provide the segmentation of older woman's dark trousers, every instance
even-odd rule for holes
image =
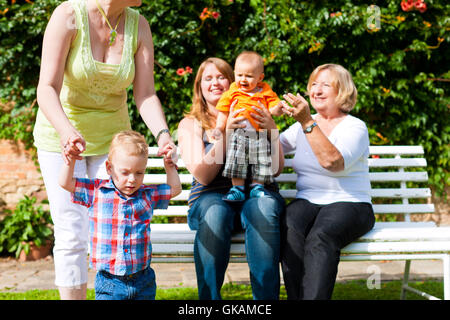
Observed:
[[[372,229],[375,221],[373,210],[370,203],[338,202],[327,205],[316,205],[304,199],[297,199],[288,205],[286,212],[281,221],[281,261],[284,280],[288,299],[293,300],[331,299],[337,273],[341,249]]]

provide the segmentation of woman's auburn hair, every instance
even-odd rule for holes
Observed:
[[[324,64],[317,67],[311,74],[308,81],[307,89],[309,93],[312,85],[312,84],[316,79],[319,73],[324,70],[329,70],[332,74],[334,78],[332,81],[332,85],[338,90],[338,94],[336,100],[340,107],[340,110],[345,113],[349,113],[354,107],[356,103],[357,99],[357,89],[354,83],[351,75],[349,71],[342,66],[337,64]]]
[[[229,80],[230,84],[234,81],[234,73],[232,68],[225,60],[218,58],[214,57],[210,57],[203,61],[199,67],[194,81],[194,89],[191,109],[186,115],[187,117],[191,117],[195,119],[201,123],[202,127],[206,130],[214,128],[215,124],[216,116],[211,114],[208,109],[208,107],[201,90],[201,83],[203,74],[205,67],[209,64],[214,64],[219,71]]]

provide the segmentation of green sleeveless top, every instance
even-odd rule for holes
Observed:
[[[134,57],[137,47],[139,12],[130,8],[125,9],[125,32],[121,64],[112,64],[104,63],[94,60],[91,49],[88,16],[86,5],[86,0],[69,0],[76,14],[77,35],[70,48],[67,59],[64,74],[64,79],[60,95],[61,104],[69,120],[82,135],[86,141],[86,151],[82,154],[87,156],[104,154],[108,153],[110,143],[114,134],[122,130],[127,130],[131,128],[128,112],[126,89],[131,85],[134,79],[135,71]],[[41,150],[53,152],[61,152],[59,135],[39,109],[33,134],[36,147]]]

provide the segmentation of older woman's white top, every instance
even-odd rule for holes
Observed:
[[[284,153],[295,152],[292,166],[298,177],[296,183],[297,193],[296,197],[305,199],[316,204],[328,204],[339,201],[354,202],[371,202],[368,161],[369,151],[369,139],[367,127],[363,121],[348,114],[333,130],[328,138],[343,156],[345,167],[343,171],[337,172],[328,171],[321,166],[312,150],[299,122],[294,124],[281,134],[280,139]]]

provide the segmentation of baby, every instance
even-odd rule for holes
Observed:
[[[235,82],[231,84],[229,90],[223,94],[216,107],[220,111],[217,120],[213,135],[218,138],[225,128],[231,105],[235,103],[234,110],[243,109],[235,117],[246,117],[243,121],[245,128],[234,130],[230,138],[223,175],[232,179],[233,186],[223,199],[229,202],[240,202],[245,200],[244,185],[250,168],[252,179],[250,197],[261,197],[267,194],[264,188],[264,184],[273,182],[270,152],[270,144],[267,138],[267,132],[261,130],[251,115],[254,106],[268,108],[272,115],[281,115],[281,110],[279,104],[280,100],[275,92],[273,92],[268,84],[262,81],[264,77],[264,63],[262,58],[258,53],[251,51],[244,51],[237,58],[235,64]]]
[[[107,173],[111,176],[109,180],[80,178],[73,178],[74,167],[76,160],[71,159],[68,165],[64,164],[62,168],[59,181],[61,186],[72,194],[72,202],[88,207],[89,216],[90,252],[90,265],[97,270],[95,285],[95,299],[102,300],[146,299],[154,300],[156,292],[155,274],[150,265],[151,256],[150,225],[154,209],[166,209],[170,199],[181,193],[181,185],[175,164],[170,160],[173,150],[169,150],[164,160],[164,165],[167,176],[167,183],[158,185],[143,185],[148,155],[148,146],[144,137],[139,133],[132,131],[123,131],[113,136],[106,164]]]

